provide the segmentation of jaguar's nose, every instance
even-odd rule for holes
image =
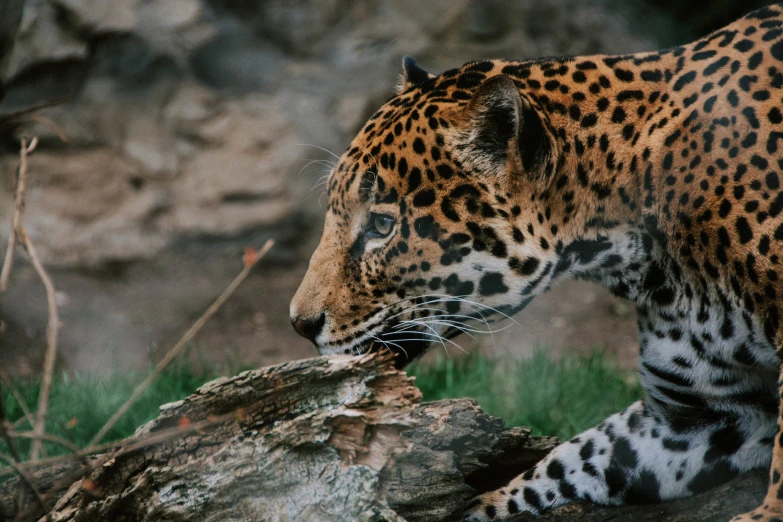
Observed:
[[[295,330],[298,334],[314,343],[316,338],[323,329],[325,323],[326,317],[325,313],[322,312],[315,316],[302,318],[304,317],[296,316],[292,318],[292,324]]]

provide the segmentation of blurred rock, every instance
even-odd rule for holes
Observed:
[[[388,3],[385,9],[395,10],[414,21],[420,31],[436,36],[444,32],[455,24],[469,4],[469,0],[438,1],[429,3],[416,0],[397,0]]]
[[[264,34],[284,47],[292,51],[304,54],[310,54],[312,47],[318,44],[325,34],[337,21],[346,19],[346,13],[350,11],[350,3],[345,0],[267,0],[258,4],[259,34]]]
[[[350,94],[341,98],[335,107],[334,116],[337,125],[344,134],[349,135],[358,131],[375,109],[370,106],[370,101],[368,97],[356,94]]]
[[[202,7],[199,0],[164,0],[166,1],[149,2],[142,5],[139,11],[139,26],[145,30],[170,30],[179,28],[196,22],[202,13]]]
[[[283,72],[288,61],[282,52],[270,44],[257,39],[248,31],[234,30],[230,32],[222,32],[193,51],[190,62],[194,74],[202,82],[210,87],[235,94],[269,90],[275,87]]]
[[[508,17],[509,11],[507,3],[502,0],[471,0],[469,5],[464,14],[464,22],[466,33],[476,39],[496,39],[502,37],[508,28]]]
[[[32,155],[29,162],[30,176],[25,221],[31,236],[47,259],[55,259],[62,265],[93,265],[110,260],[134,258],[164,246],[167,238],[149,225],[148,218],[165,207],[165,188],[144,183],[142,167],[131,160],[105,149],[61,152],[42,152]],[[14,166],[6,161],[3,170],[4,179],[12,179]]]
[[[108,2],[104,0],[51,0],[54,4],[68,14],[75,29],[83,31],[98,32],[121,32],[133,30],[136,26],[144,0],[124,0],[116,2]]]
[[[373,3],[367,1],[364,6],[357,6],[346,0],[267,0],[260,2],[249,0],[211,0],[210,3],[218,13],[229,13],[258,35],[270,40],[290,54],[304,56],[316,54],[323,50],[323,41],[329,39],[331,29],[341,22],[344,26],[351,23],[354,10],[362,11]]]
[[[172,98],[166,109],[166,113],[163,117],[172,121],[176,124],[183,126],[193,123],[197,123],[206,119],[214,114],[216,100],[219,98],[213,92],[194,83],[183,83]]]
[[[484,55],[516,57],[571,52],[632,51],[655,46],[623,21],[615,0],[589,3],[566,0],[516,4],[463,0],[426,3],[408,0],[354,4],[341,0],[268,0],[263,2],[216,0],[29,0],[9,72],[6,98],[0,110],[13,110],[66,94],[70,103],[44,112],[70,136],[69,145],[61,144],[56,129],[37,122],[17,132],[41,136],[40,157],[33,162],[32,179],[52,180],[52,186],[34,185],[41,191],[39,207],[32,195],[29,218],[34,223],[53,223],[52,235],[37,224],[39,247],[47,263],[68,266],[148,259],[180,238],[196,235],[232,236],[260,228],[273,233],[285,221],[301,213],[320,220],[320,211],[308,197],[308,190],[323,173],[317,162],[302,171],[308,160],[334,159],[317,147],[341,151],[349,138],[392,90],[399,76],[400,56],[413,52],[435,72]],[[0,195],[0,233],[7,233],[12,188],[8,181]],[[15,150],[0,158],[5,172],[12,172],[17,160]]]
[[[289,182],[290,158],[298,153],[296,135],[282,114],[270,101],[261,99],[248,99],[241,102],[227,103],[215,117],[207,120],[194,130],[204,145],[190,155],[184,164],[181,174],[172,185],[174,211],[165,218],[166,226],[178,233],[236,234],[250,227],[261,226],[271,227],[291,212],[290,202],[285,196]]]
[[[130,120],[126,128],[127,132],[123,146],[123,150],[128,157],[139,162],[147,173],[154,175],[159,174],[168,176],[177,173],[178,157],[173,135],[169,126],[162,124],[159,120],[159,116],[151,114],[144,114]]]
[[[22,25],[23,17],[24,0],[6,0],[0,4],[0,80],[2,80],[7,74],[12,57],[12,52]],[[18,64],[14,64],[12,75],[18,69]],[[28,27],[32,23],[29,16],[26,24]]]

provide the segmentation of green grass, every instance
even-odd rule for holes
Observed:
[[[416,383],[422,392],[425,401],[461,397],[474,397],[487,413],[504,418],[507,426],[530,425],[535,435],[553,435],[565,440],[599,423],[610,415],[620,411],[641,397],[642,391],[635,375],[620,370],[615,360],[597,351],[589,355],[567,355],[555,362],[544,352],[540,351],[527,360],[489,359],[476,354],[458,359],[441,357],[432,365],[415,365],[410,373],[416,377]]]
[[[641,390],[636,380],[619,370],[615,362],[599,353],[587,356],[566,356],[554,363],[543,351],[526,360],[493,360],[476,354],[458,359],[441,358],[431,365],[417,364],[410,370],[426,400],[469,396],[475,398],[488,414],[502,417],[508,426],[521,425],[531,426],[536,434],[556,435],[563,440],[597,424],[607,416],[621,410],[641,396]],[[144,372],[130,373],[116,370],[110,377],[59,375],[54,380],[47,422],[47,432],[64,438],[83,448],[122,403],[129,397],[136,386],[145,376]],[[156,416],[160,405],[184,398],[202,384],[222,374],[237,372],[215,368],[204,372],[196,371],[192,364],[177,364],[165,371],[106,436],[105,441],[117,440],[131,435],[137,427]],[[19,381],[15,386],[30,407],[35,411],[39,389],[38,381]],[[4,397],[12,422],[24,415],[17,402],[4,387]],[[65,449],[46,443],[47,456],[65,453]],[[29,441],[19,440],[20,448],[27,454]],[[25,422],[17,430],[24,431],[31,429]]]
[[[62,374],[55,376],[50,397],[49,414],[47,418],[47,432],[64,438],[83,448],[111,416],[125,401],[147,374],[140,372],[123,372],[116,370],[110,377],[101,377],[90,375],[77,376]],[[220,373],[217,368],[204,372],[196,371],[192,364],[173,364],[149,387],[128,411],[107,434],[103,442],[117,440],[131,435],[139,425],[157,416],[159,405],[185,398],[201,385],[217,377]],[[34,413],[37,407],[40,381],[31,381],[16,382],[14,386]],[[13,421],[23,417],[22,409],[7,389],[3,388],[9,418]],[[58,446],[45,443],[48,457],[68,452]],[[30,442],[19,439],[20,449],[27,453]],[[18,431],[27,431],[32,428],[26,422],[18,427]]]

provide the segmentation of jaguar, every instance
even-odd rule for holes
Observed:
[[[695,42],[657,52],[536,59],[475,61],[434,76],[409,57],[403,58],[403,76],[397,92],[368,121],[335,164],[327,181],[328,202],[322,238],[289,308],[293,327],[325,354],[391,351],[400,367],[473,326],[508,318],[561,279],[578,278],[595,282],[636,305],[640,341],[640,376],[645,398],[554,449],[544,460],[500,489],[477,496],[466,509],[467,521],[503,520],[522,512],[538,514],[575,500],[611,505],[671,500],[699,493],[753,468],[769,468],[769,489],[761,506],[732,520],[783,521],[783,440],[779,381],[781,369],[783,280],[783,3],[765,7]]]

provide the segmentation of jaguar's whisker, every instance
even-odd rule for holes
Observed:
[[[322,151],[326,152],[331,155],[339,161],[340,157],[331,151],[323,147],[321,147],[316,145],[303,143],[299,143],[295,145],[298,146],[306,146],[313,147]]]

